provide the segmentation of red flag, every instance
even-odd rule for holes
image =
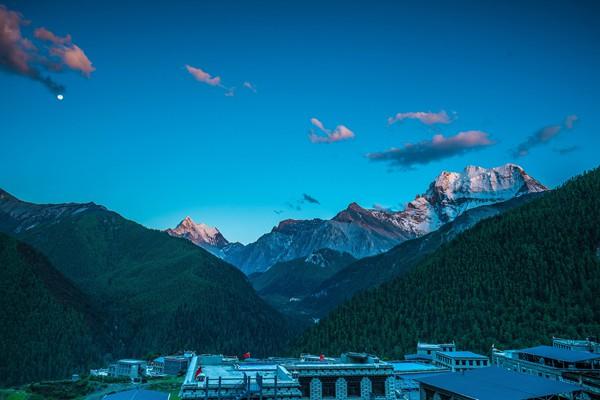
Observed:
[[[202,368],[200,366],[195,373],[195,374],[194,378],[197,379],[198,377],[202,372]]]
[[[242,357],[243,359],[247,359],[251,357],[251,353],[249,352],[247,352],[243,354]]]
[[[320,354],[319,359],[320,361],[324,361],[325,357],[324,354]]]

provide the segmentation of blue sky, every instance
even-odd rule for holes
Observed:
[[[367,208],[377,204],[397,208],[423,191],[441,170],[461,170],[469,164],[491,167],[514,161],[546,185],[553,187],[574,175],[598,165],[600,138],[595,128],[600,124],[597,99],[600,87],[599,7],[592,2],[471,2],[235,2],[157,1],[140,8],[139,2],[45,1],[0,1],[9,10],[18,12],[31,24],[22,26],[20,33],[53,59],[61,72],[40,71],[66,87],[63,102],[38,81],[19,73],[0,56],[0,187],[27,201],[40,202],[95,201],[147,226],[161,229],[173,226],[185,216],[217,226],[229,240],[252,241],[285,218],[330,218],[354,200]],[[424,163],[412,162],[422,154],[388,153],[389,149],[422,142],[426,153],[437,136],[445,140],[466,131],[477,132],[472,149],[459,139]],[[451,123],[425,124],[414,118],[388,124],[388,118],[402,112],[446,112]],[[321,138],[333,133],[341,125],[354,135],[331,143],[312,143],[308,136],[311,130]],[[94,69],[57,55],[52,49],[74,50],[74,45],[84,53]],[[34,38],[34,29],[44,27],[59,37],[71,36],[71,41],[59,44]],[[186,64],[211,74],[203,83],[187,71]],[[297,204],[306,192],[321,204],[304,202],[298,211],[287,203]],[[522,143],[534,143],[525,156],[514,154]],[[565,117],[578,116],[571,129],[566,126]],[[323,131],[309,122],[317,118],[328,131]],[[385,154],[379,162],[366,154]],[[242,86],[251,82],[256,92]],[[225,96],[235,86],[235,96]]]

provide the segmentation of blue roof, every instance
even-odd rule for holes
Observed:
[[[105,400],[168,400],[170,396],[169,393],[140,389],[136,389],[132,390],[129,390],[112,394],[105,395],[103,398]]]
[[[600,354],[583,351],[570,350],[549,346],[539,346],[519,350],[517,352],[529,354],[545,358],[570,362],[577,362],[598,359],[600,359]]]
[[[451,358],[475,358],[484,359],[488,358],[486,356],[475,353],[468,351],[456,351],[452,352],[436,352],[442,354]]]
[[[485,400],[520,400],[557,394],[566,394],[583,390],[579,387],[571,384],[505,370],[498,367],[483,368],[468,370],[462,373],[447,373],[417,378],[415,380],[427,385],[474,399]]]
[[[439,370],[444,368],[437,367],[431,364],[415,362],[397,361],[393,361],[389,363],[393,366],[395,372],[403,372],[422,371]]]
[[[433,359],[432,355],[422,354],[407,354],[403,357],[407,360],[433,360]]]

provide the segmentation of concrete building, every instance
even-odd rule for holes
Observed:
[[[454,342],[450,343],[433,344],[429,343],[419,342],[417,344],[417,352],[414,354],[406,354],[405,357],[406,360],[423,362],[433,362],[434,354],[441,351],[446,352],[452,352],[456,351],[456,345]]]
[[[251,399],[268,400],[272,399],[289,400],[299,400],[301,396],[297,379],[281,365],[270,363],[239,362],[236,358],[226,358],[220,355],[202,355],[192,357],[180,391],[180,399],[200,399],[213,400],[230,399],[234,400]]]
[[[468,351],[452,351],[450,352],[438,351],[434,353],[433,364],[437,366],[450,369],[453,372],[460,372],[472,369],[488,367],[490,363],[488,357]]]
[[[461,373],[447,373],[418,378],[420,386],[420,400],[426,400],[504,400],[537,400],[582,399],[581,388],[575,385],[512,372],[496,367],[483,368],[468,370]]]
[[[168,356],[164,357],[163,366],[163,373],[166,375],[172,375],[176,376],[183,373],[187,370],[191,358],[188,358],[182,355],[183,356]]]
[[[580,351],[584,351],[596,353],[600,353],[600,341],[595,338],[586,338],[585,340],[569,339],[559,338],[553,337],[552,342],[554,347],[560,348],[568,350]]]
[[[285,368],[290,371],[300,384],[301,398],[311,400],[332,399],[343,400],[351,398],[366,400],[395,400],[395,383],[394,370],[391,364],[381,361],[378,357],[363,353],[344,353],[337,359],[305,355],[298,360],[290,361],[284,364]]]
[[[496,349],[492,350],[492,364],[505,369],[557,381],[562,381],[581,385],[594,398],[600,399],[600,354],[587,351],[571,350],[556,346],[537,346],[531,348],[501,351]]]
[[[140,379],[144,372],[146,368],[147,363],[143,360],[131,359],[122,359],[114,363],[109,365],[108,371],[108,375],[112,377],[128,377],[134,380]]]
[[[415,379],[434,375],[451,371],[447,368],[437,367],[430,363],[407,361],[390,361],[394,370],[396,399],[405,400],[420,400],[419,382]]]

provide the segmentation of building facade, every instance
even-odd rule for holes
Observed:
[[[122,359],[114,363],[109,365],[108,371],[108,375],[112,377],[128,377],[135,380],[140,378],[144,373],[146,368],[147,362],[143,360],[131,359]]]
[[[600,354],[587,351],[569,350],[561,346],[537,346],[531,348],[501,351],[493,348],[492,355],[492,363],[499,367],[509,370],[553,380],[577,384],[584,388],[594,399],[600,399]]]
[[[288,362],[284,365],[300,383],[301,398],[313,400],[332,399],[340,400],[351,399],[374,400],[395,400],[395,381],[393,365],[382,361],[378,357],[363,353],[346,353],[335,359],[311,356],[303,356],[298,360]]]
[[[448,352],[438,351],[434,353],[433,364],[437,366],[450,369],[453,372],[460,372],[472,369],[488,367],[490,362],[488,357],[467,351],[456,351]]]

